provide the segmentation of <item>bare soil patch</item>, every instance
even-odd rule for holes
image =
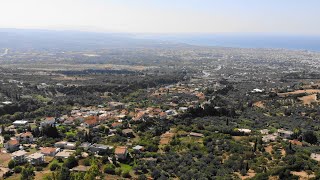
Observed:
[[[0,151],[0,166],[8,167],[7,166],[8,164],[11,159],[11,158],[10,154],[5,153],[1,153]]]
[[[169,144],[169,143],[173,137],[174,137],[175,133],[165,132],[167,133],[162,134],[160,140],[160,145],[164,145]]]
[[[265,106],[264,102],[260,101],[256,102],[252,105],[259,108],[265,109]]]
[[[301,97],[298,99],[302,101],[304,105],[311,105],[309,104],[318,102],[317,97],[317,95],[315,94],[311,94],[313,95],[309,95]]]
[[[308,174],[307,172],[303,171],[300,172],[294,171],[289,172],[294,175],[299,176],[299,179],[302,180],[307,180],[315,177],[314,173],[313,173],[309,175]]]
[[[291,95],[300,94],[306,93],[307,94],[313,94],[320,93],[320,89],[307,89],[303,90],[297,90],[292,92],[282,93],[278,93],[279,96],[284,97]]]
[[[249,179],[254,177],[256,174],[254,171],[254,170],[249,169],[247,174],[244,176],[243,176],[238,172],[234,173],[237,175],[238,175],[239,178],[243,180],[245,179]]]

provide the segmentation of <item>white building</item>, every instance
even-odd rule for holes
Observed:
[[[24,127],[28,125],[28,121],[24,120],[17,120],[13,122],[13,125],[16,127]]]

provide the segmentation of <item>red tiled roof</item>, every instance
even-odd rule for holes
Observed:
[[[165,117],[167,114],[164,112],[160,112],[162,113],[159,113],[160,118],[161,117]]]
[[[56,151],[56,148],[48,147],[44,147],[46,148],[41,149],[41,153],[46,154],[50,154]]]
[[[10,145],[18,145],[19,143],[19,141],[17,140],[9,140],[7,143]]]
[[[31,132],[25,132],[27,133],[23,133],[22,132],[21,137],[32,137],[33,136]]]
[[[55,119],[54,117],[46,117],[45,120],[47,121],[51,121]]]
[[[113,124],[112,122],[112,127],[115,127],[123,125],[121,124],[123,123],[115,122]]]
[[[89,125],[93,125],[98,123],[99,119],[97,116],[90,116],[85,119],[85,123]]]
[[[123,146],[118,146],[115,150],[115,154],[119,154],[117,155],[121,154],[125,154],[127,150],[127,147]]]

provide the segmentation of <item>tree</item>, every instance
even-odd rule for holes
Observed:
[[[22,171],[22,167],[21,166],[18,166],[14,167],[14,172],[16,173],[20,173]]]
[[[96,177],[100,175],[100,171],[98,165],[95,163],[94,162],[88,171],[87,171],[84,177],[85,180],[92,180],[96,179]]]
[[[318,140],[316,135],[315,135],[313,131],[308,131],[303,134],[303,139],[307,142],[311,144],[316,144]]]
[[[58,138],[60,137],[59,133],[57,129],[54,125],[47,125],[49,126],[45,126],[43,129],[43,134],[47,136],[48,137],[54,138]]]
[[[8,168],[13,169],[14,168],[16,164],[14,160],[10,160],[8,164]]]
[[[71,169],[79,164],[78,163],[78,162],[76,158],[74,157],[76,156],[71,156],[69,157],[68,157],[64,164],[64,166],[65,166],[70,169]]]
[[[115,174],[115,165],[111,164],[108,164],[104,166],[103,171],[108,174]]]
[[[5,134],[3,137],[5,141],[6,141],[10,140],[11,136],[9,134]]]
[[[130,178],[131,177],[129,172],[130,171],[126,170],[122,172],[122,177],[126,178]]]
[[[4,135],[5,128],[4,125],[1,125],[1,130],[0,128],[1,135]]]
[[[33,179],[34,173],[34,168],[30,165],[28,165],[22,170],[21,175],[21,180],[28,180]]]
[[[59,180],[63,180],[70,179],[70,175],[69,168],[65,166],[62,166],[59,172],[58,171],[57,179]]]
[[[57,162],[53,162],[50,166],[51,167],[49,167],[51,171],[54,171],[60,167],[58,163]]]
[[[151,173],[152,178],[157,179],[161,176],[161,172],[158,170],[156,169],[152,171],[152,175]]]
[[[142,174],[138,176],[138,180],[147,180],[147,177],[143,174]]]

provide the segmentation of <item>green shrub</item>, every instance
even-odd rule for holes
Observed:
[[[15,161],[14,160],[10,160],[8,164],[8,168],[13,169],[16,165]]]
[[[58,163],[55,162],[51,164],[49,168],[50,168],[51,171],[55,171],[56,170],[60,167]]]
[[[115,166],[112,164],[108,164],[104,166],[103,171],[108,174],[115,174]]]
[[[39,166],[37,166],[36,169],[36,171],[42,171],[43,169],[43,167]]]
[[[131,177],[129,172],[130,171],[127,170],[123,171],[121,175],[122,175],[122,177],[126,178],[130,178]]]
[[[14,172],[16,173],[20,173],[22,171],[22,167],[21,166],[18,166],[14,167]]]
[[[84,159],[84,161],[83,162],[85,166],[90,166],[91,164],[89,159]]]
[[[116,168],[115,170],[115,174],[120,176],[122,172],[121,168]]]

